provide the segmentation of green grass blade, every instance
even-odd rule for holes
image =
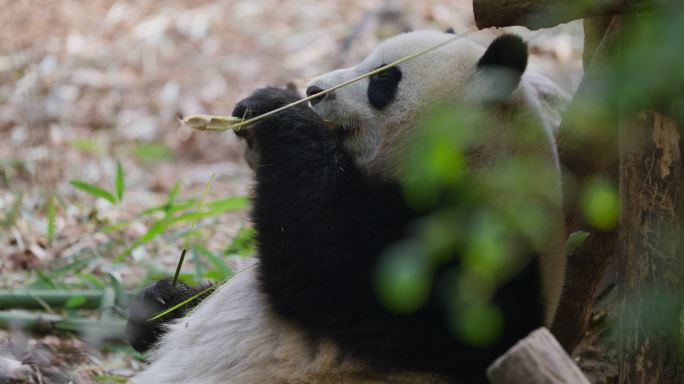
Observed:
[[[208,211],[227,212],[242,209],[248,206],[249,202],[249,198],[245,196],[238,196],[236,197],[231,197],[223,199],[215,200],[207,203],[206,207]]]
[[[116,195],[119,202],[123,200],[125,185],[125,173],[121,163],[118,159],[116,162],[116,172],[115,183]]]
[[[55,233],[55,224],[56,208],[56,204],[54,195],[51,195],[49,198],[47,210],[47,231],[46,235],[48,244],[52,243]]]
[[[167,196],[167,207],[172,207],[174,204],[176,200],[181,185],[180,182],[176,182],[172,188],[169,192]]]
[[[256,232],[254,228],[246,227],[242,227],[238,232],[233,239],[233,240],[224,253],[228,255],[235,254],[242,256],[248,256],[254,254],[256,251],[256,247],[255,236]]]
[[[214,268],[219,272],[221,279],[229,278],[232,274],[232,271],[225,262],[223,258],[216,255],[204,246],[200,244],[198,244],[193,247],[193,251],[207,258]]]
[[[174,277],[172,281],[172,287],[175,287],[184,261],[185,255],[189,246],[190,237],[199,219],[200,213],[202,211],[202,207],[207,194],[215,178],[216,174],[214,172],[211,176],[203,191],[202,195],[199,202],[197,213],[192,223],[191,227],[186,236],[185,243],[181,255],[179,259]]]
[[[85,192],[93,196],[102,198],[114,204],[117,202],[116,197],[108,191],[104,189],[94,185],[78,180],[71,180],[70,182],[72,186]]]

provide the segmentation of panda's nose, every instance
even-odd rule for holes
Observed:
[[[307,97],[317,94],[323,91],[325,91],[321,88],[316,86],[310,86],[306,89],[306,93]],[[310,100],[310,101],[312,105],[316,105],[317,104],[325,98],[325,94],[321,96]]]

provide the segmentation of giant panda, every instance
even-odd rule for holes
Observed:
[[[467,383],[483,381],[485,368],[514,343],[539,326],[552,324],[565,274],[564,236],[560,206],[560,174],[552,128],[544,118],[539,97],[524,75],[528,58],[527,45],[519,36],[503,34],[485,47],[465,38],[340,89],[260,121],[237,134],[248,142],[248,160],[255,170],[252,218],[257,234],[258,254],[256,263],[242,271],[194,307],[171,313],[175,320],[162,323],[145,321],[150,315],[196,293],[198,289],[182,285],[173,290],[166,279],[147,288],[131,308],[127,329],[132,346],[140,350],[152,349],[149,367],[133,379],[133,383],[281,383],[285,384],[366,383]],[[443,298],[434,289],[424,305],[411,313],[392,312],[379,300],[373,283],[377,264],[387,248],[407,237],[414,222],[429,214],[406,203],[402,189],[404,150],[412,140],[422,113],[437,103],[484,106],[498,121],[524,121],[524,128],[504,125],[468,158],[468,167],[474,171],[522,152],[541,160],[552,179],[543,185],[549,197],[548,239],[493,296],[503,315],[502,335],[493,344],[477,347],[464,342],[454,335],[444,319]],[[311,95],[454,36],[447,32],[417,31],[402,34],[385,41],[357,66],[328,73],[310,81],[306,93]],[[293,89],[270,88],[259,89],[236,105],[234,116],[257,116],[301,98]],[[455,256],[436,270],[435,282],[459,261]],[[512,128],[526,131],[524,149],[513,136]]]

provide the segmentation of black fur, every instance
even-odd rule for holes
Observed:
[[[402,78],[402,73],[400,69],[395,66],[374,75],[370,76],[367,91],[368,100],[373,107],[379,110],[381,110],[388,106],[395,99],[399,84]]]
[[[485,53],[480,59],[477,64],[479,69],[490,67],[498,67],[510,69],[520,75],[524,74],[528,60],[528,46],[520,36],[511,34],[504,34],[492,41]]]
[[[259,279],[271,306],[281,315],[299,325],[314,340],[326,337],[337,341],[347,355],[363,360],[379,371],[406,370],[443,372],[466,383],[483,380],[485,367],[518,340],[543,323],[543,313],[538,263],[535,258],[512,280],[499,290],[494,298],[503,315],[502,337],[493,345],[483,348],[470,347],[453,336],[445,316],[445,296],[435,287],[426,305],[413,314],[401,315],[388,312],[376,298],[373,281],[377,261],[385,248],[409,235],[411,227],[424,213],[415,211],[406,205],[399,185],[370,178],[358,167],[317,115],[308,106],[300,105],[263,120],[240,132],[253,149],[258,149],[254,203],[252,216],[257,232],[260,261]],[[145,350],[160,334],[159,325],[142,321],[161,309],[156,297],[175,297],[168,283],[148,288],[138,300],[148,307],[143,315],[132,309],[128,327],[130,340],[138,350]],[[521,75],[527,63],[526,46],[518,37],[507,35],[495,40],[477,65],[481,71],[494,67],[508,67]],[[300,97],[292,90],[264,88],[239,103],[233,114],[240,117],[259,115],[296,100]],[[398,67],[370,78],[367,100],[377,109],[382,109],[393,101],[402,75]],[[437,268],[434,281],[439,283],[448,272],[459,265],[459,255],[452,255],[451,261]]]
[[[141,353],[146,351],[165,333],[164,323],[184,316],[202,300],[208,295],[202,295],[184,306],[157,320],[149,321],[155,314],[172,307],[207,289],[209,285],[197,288],[191,287],[179,282],[174,288],[171,287],[172,279],[164,279],[154,283],[142,291],[129,305],[129,315],[126,327],[126,336],[131,346]]]
[[[311,86],[306,89],[306,93],[307,97],[310,97],[314,95],[324,91],[324,90],[316,86]],[[322,95],[324,96],[317,97],[310,100],[311,105],[315,105],[322,101],[326,96],[327,95]]]
[[[517,87],[526,68],[528,59],[528,52],[527,45],[518,35],[506,34],[497,38],[490,44],[485,53],[478,62],[477,66],[478,72],[491,81],[491,85],[481,97],[484,103],[491,104],[506,100]]]
[[[249,133],[261,149],[261,157],[257,172],[252,217],[256,226],[260,260],[260,283],[272,306],[278,313],[300,325],[315,339],[327,337],[337,341],[348,355],[366,361],[379,371],[404,370],[444,372],[468,382],[481,379],[488,364],[516,341],[542,324],[541,289],[537,262],[530,262],[523,272],[499,291],[495,298],[504,316],[503,336],[497,343],[486,348],[475,348],[464,344],[454,337],[446,321],[443,299],[434,292],[425,306],[413,314],[401,315],[388,312],[376,298],[373,284],[376,261],[387,246],[407,236],[413,222],[422,215],[406,206],[399,185],[371,179],[359,169],[317,115],[308,107],[301,105],[255,123]],[[296,100],[296,94],[278,88],[264,88],[239,103],[232,115],[241,116],[248,112],[258,115]],[[460,262],[457,254],[437,271],[436,281]]]

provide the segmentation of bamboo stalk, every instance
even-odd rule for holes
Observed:
[[[75,297],[84,297],[86,301],[78,308],[89,309],[99,309],[105,291],[99,290],[25,290],[0,290],[0,309],[45,309],[44,304],[52,308],[63,308],[69,300]]]
[[[125,322],[121,320],[101,320],[85,318],[70,319],[57,315],[44,313],[20,311],[13,310],[11,311],[0,311],[0,328],[9,328],[13,329],[17,328],[28,331],[43,331],[47,328],[48,329],[79,333],[83,333],[91,335],[96,334],[100,335],[101,339],[116,340],[125,340]]]

